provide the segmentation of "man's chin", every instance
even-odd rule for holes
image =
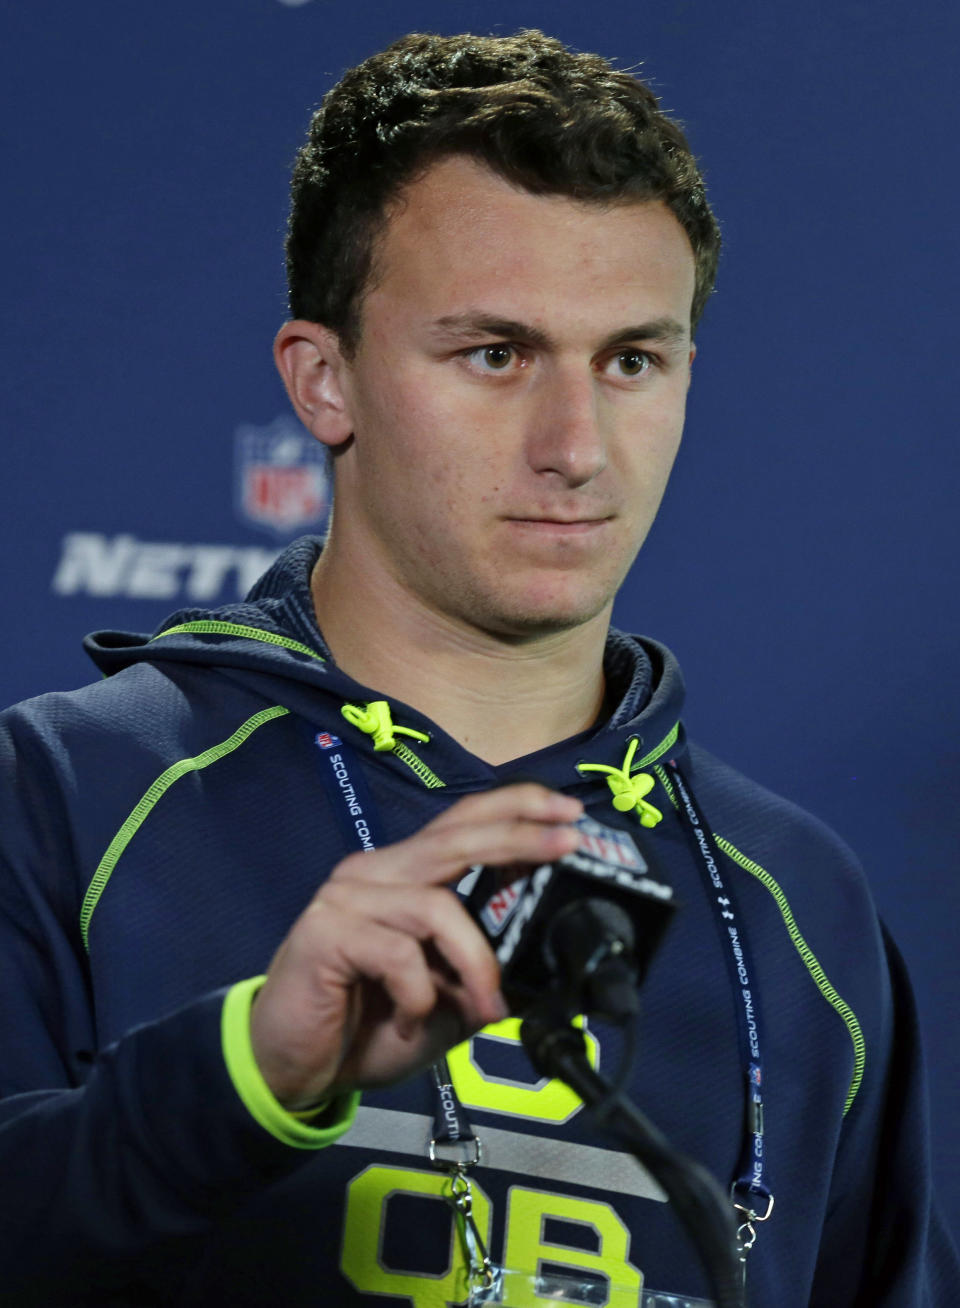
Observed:
[[[560,634],[578,629],[601,618],[609,619],[612,602],[608,596],[594,602],[526,604],[519,603],[513,607],[503,606],[491,607],[487,613],[476,611],[470,616],[472,624],[505,641],[518,644]]]

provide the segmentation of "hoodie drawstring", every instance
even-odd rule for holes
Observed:
[[[396,735],[409,736],[423,743],[429,742],[430,737],[418,731],[395,725],[392,720],[390,706],[386,700],[368,702],[364,707],[352,704],[346,704],[341,707],[341,714],[352,725],[372,737],[374,750],[378,752],[393,750],[397,744]]]
[[[615,810],[624,813],[635,809],[642,827],[654,828],[663,818],[663,812],[644,798],[656,784],[654,776],[643,771],[631,776],[630,767],[640,742],[635,736],[629,743],[622,765],[618,768],[602,764],[577,764],[577,770],[582,773],[595,772],[606,774],[606,779],[612,794],[612,804]],[[370,701],[364,705],[346,704],[341,707],[341,714],[349,723],[372,738],[374,750],[380,752],[396,750],[399,743],[395,737],[399,735],[410,737],[422,743],[428,743],[430,738],[427,734],[397,725],[393,722],[389,703],[385,700]]]
[[[655,827],[663,818],[662,812],[652,804],[646,801],[645,797],[655,785],[655,778],[648,773],[640,772],[630,776],[630,766],[640,742],[636,736],[630,742],[622,764],[619,768],[601,764],[577,764],[577,770],[582,773],[595,772],[606,774],[606,779],[612,794],[612,805],[619,813],[636,810],[641,825],[646,828]]]

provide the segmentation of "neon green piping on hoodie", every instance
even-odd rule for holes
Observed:
[[[182,623],[167,629],[152,638],[150,643],[171,635],[185,633],[208,634],[236,636],[257,640],[271,645],[283,647],[308,656],[320,662],[326,661],[320,654],[303,644],[283,636],[257,628],[243,625],[213,620]]]
[[[631,772],[635,772],[647,767],[658,759],[675,744],[679,734],[680,723],[678,721],[667,735],[656,747],[640,760],[634,760],[631,767]]]
[[[435,774],[422,760],[415,752],[402,742],[397,741],[391,752],[413,770],[427,788],[445,788],[446,783]]]
[[[851,1037],[854,1053],[854,1071],[844,1109],[845,1116],[854,1103],[862,1081],[865,1063],[865,1042],[859,1022],[853,1011],[832,986],[821,965],[799,930],[784,892],[775,879],[760,865],[750,859],[723,837],[713,833],[719,848],[736,863],[754,876],[772,895],[778,907],[791,940],[821,994],[842,1019]],[[655,769],[675,809],[677,802],[668,775],[661,766]]]
[[[89,928],[92,915],[117,863],[133,838],[160,799],[174,783],[189,772],[198,771],[228,755],[244,743],[255,730],[266,722],[288,714],[289,710],[281,706],[275,706],[256,713],[240,726],[229,738],[194,757],[183,759],[171,765],[152,783],[113,838],[97,868],[85,894],[80,915],[80,924],[84,947],[89,951]]]

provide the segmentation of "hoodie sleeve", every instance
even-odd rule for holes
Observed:
[[[253,1075],[241,1039],[254,981],[202,996],[163,1018],[137,1027],[98,1052],[90,978],[78,932],[70,839],[58,816],[54,762],[23,757],[0,728],[0,1190],[0,1280],[3,1302],[15,1308],[37,1305],[125,1302],[135,1286],[137,1303],[154,1302],[138,1288],[151,1282],[151,1268],[163,1263],[165,1284],[178,1263],[186,1272],[212,1225],[259,1190],[303,1165],[350,1126],[354,1097],[332,1104],[321,1128],[285,1113]]]
[[[837,1153],[810,1308],[836,1308],[840,1303],[856,1308],[955,1308],[960,1292],[960,1263],[933,1196],[928,1128],[927,1094],[917,1014],[905,964],[885,928],[883,932],[891,989],[886,1022],[871,1061],[874,1067],[846,1121]]]

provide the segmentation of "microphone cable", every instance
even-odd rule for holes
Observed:
[[[551,992],[529,1011],[521,1024],[521,1040],[535,1069],[542,1075],[562,1080],[584,1101],[598,1126],[633,1154],[661,1186],[696,1249],[708,1278],[717,1308],[746,1308],[743,1269],[738,1248],[735,1219],[728,1199],[708,1169],[674,1149],[660,1130],[636,1108],[620,1087],[627,1080],[621,1067],[613,1085],[590,1065],[582,1032],[571,1024],[557,992]]]

